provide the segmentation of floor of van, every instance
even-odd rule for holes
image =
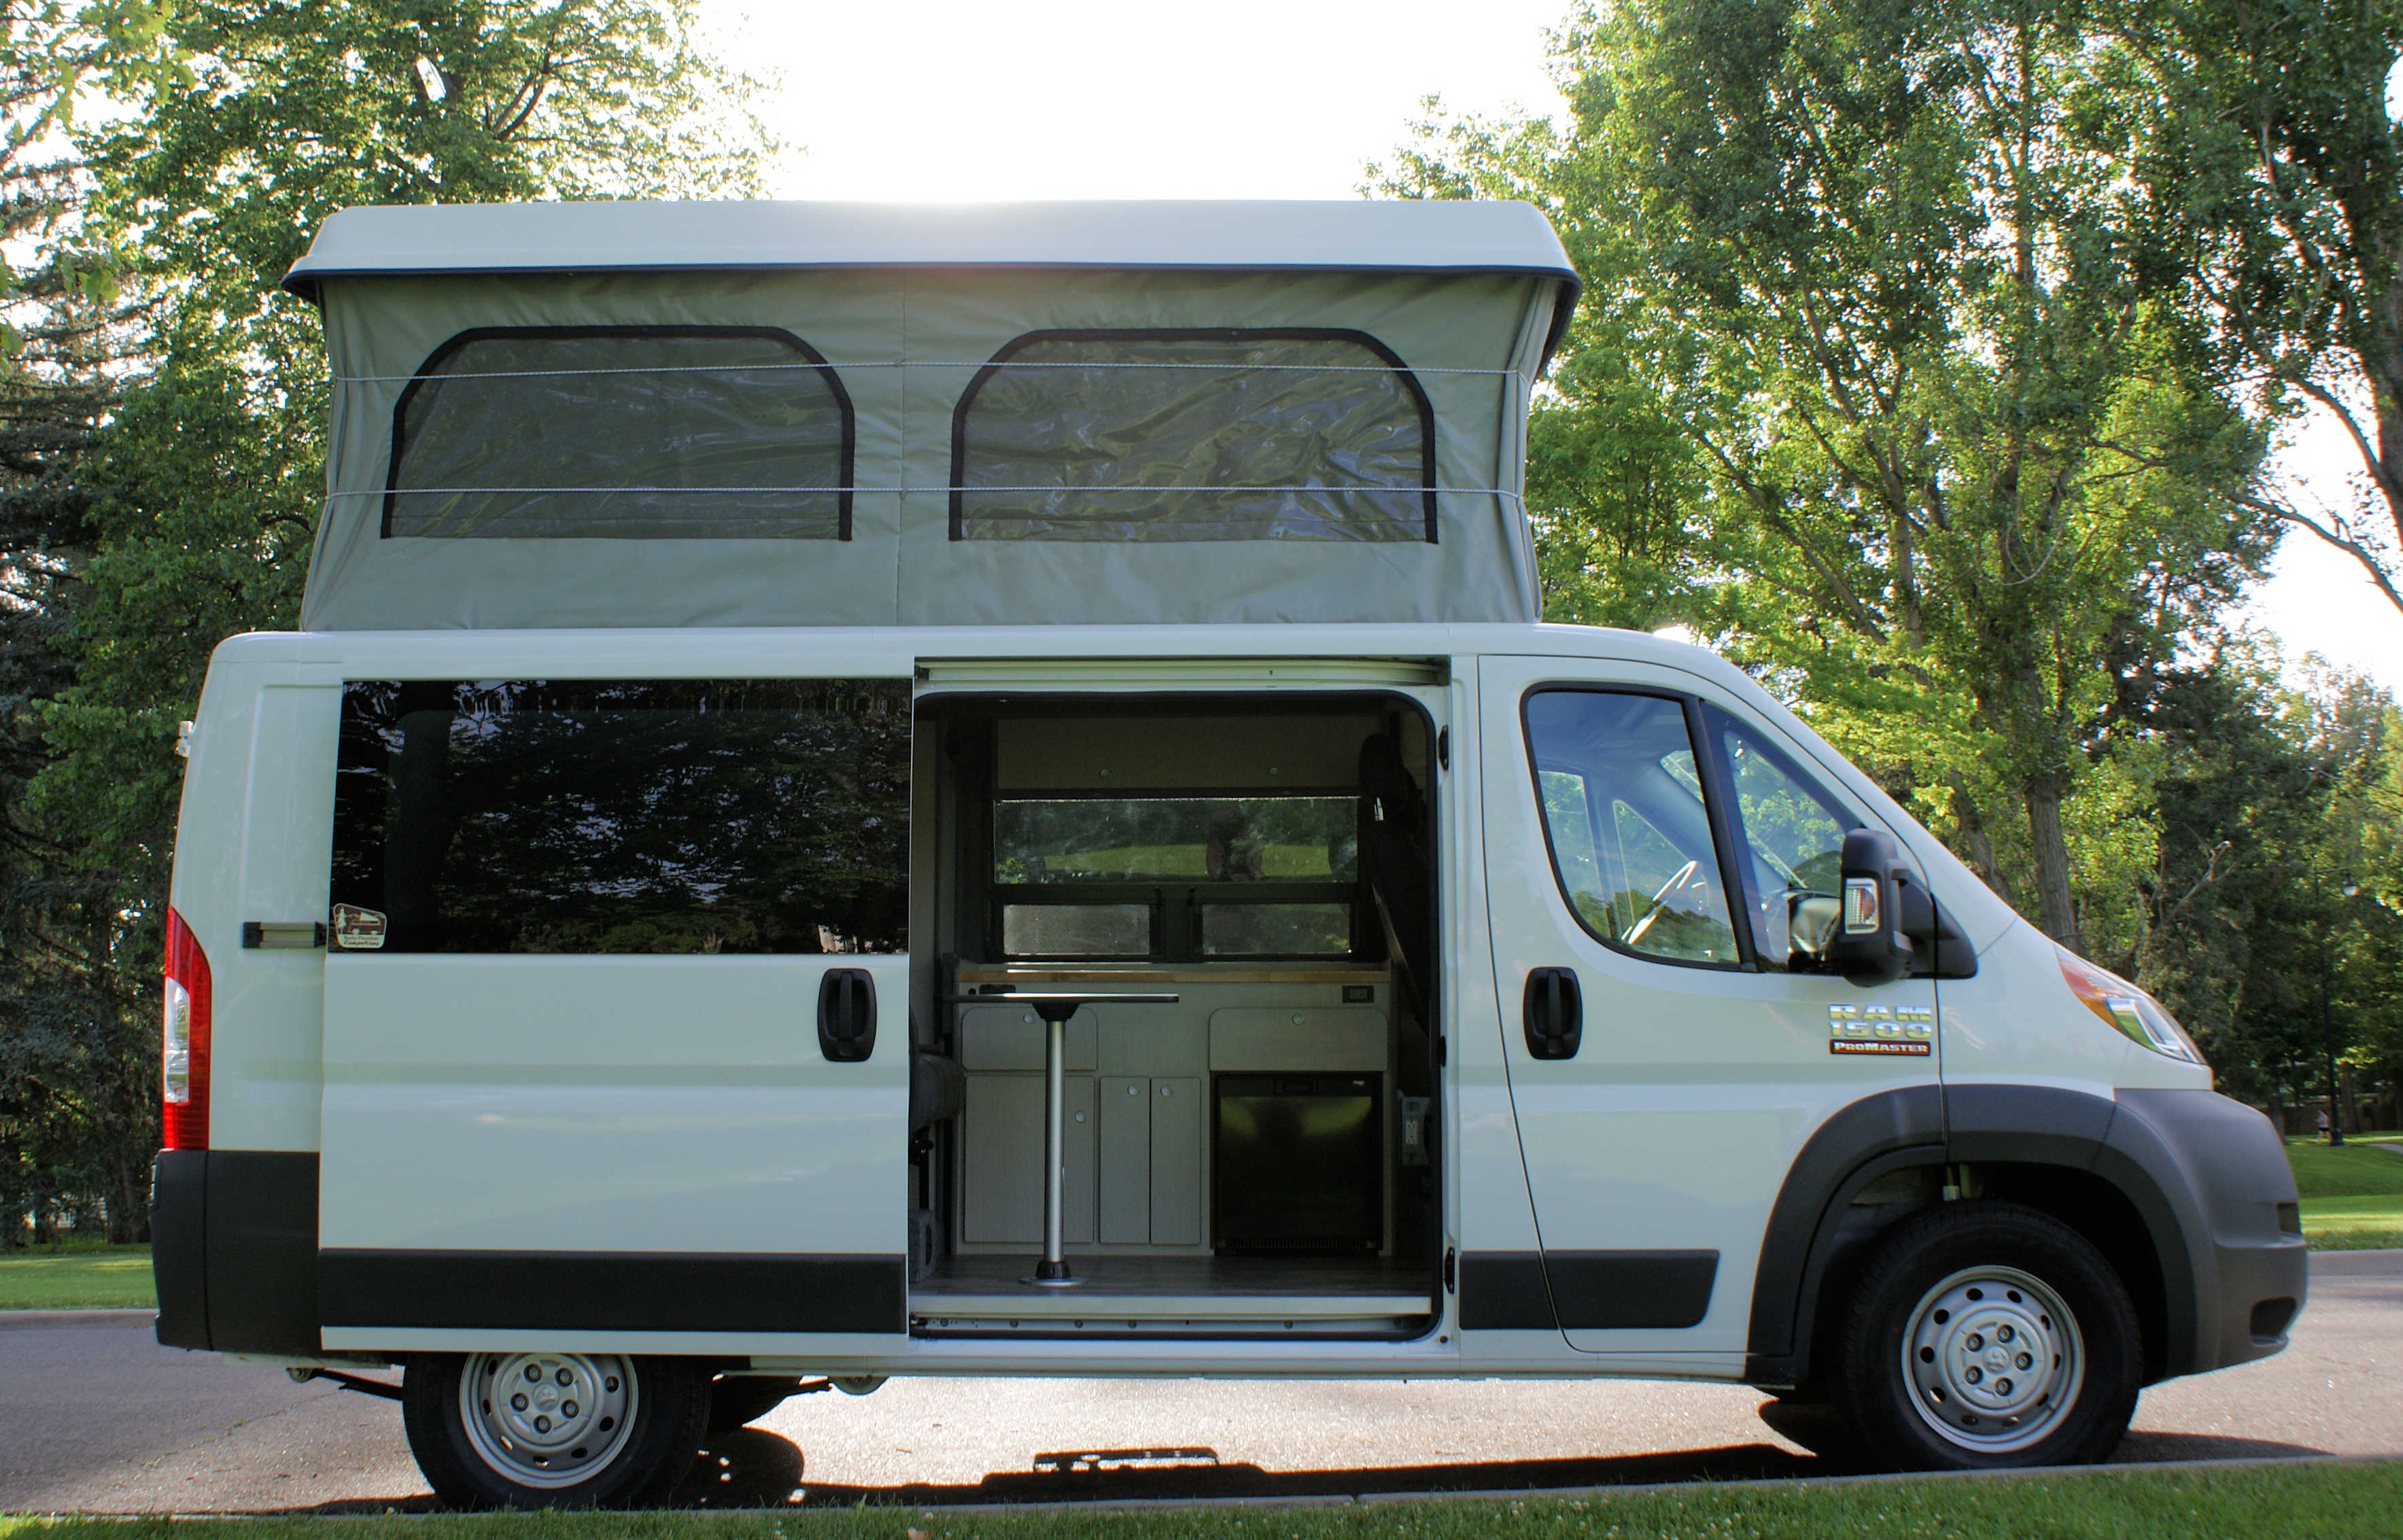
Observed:
[[[910,1286],[912,1329],[927,1334],[1116,1334],[1187,1336],[1384,1335],[1412,1331],[1435,1312],[1426,1264],[1369,1257],[1202,1256],[1070,1256],[1077,1283],[1065,1286],[1035,1284],[1034,1256],[955,1256]]]

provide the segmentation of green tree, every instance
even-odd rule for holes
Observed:
[[[2111,162],[2091,153],[2081,122],[2104,92],[2070,7],[2039,3],[1746,0],[1633,0],[1578,21],[1560,40],[1575,121],[1558,135],[1478,124],[1442,132],[1382,176],[1396,190],[1528,189],[1567,231],[1591,297],[1554,381],[1561,404],[1539,413],[1531,513],[1588,586],[1606,586],[1624,528],[1646,541],[1630,585],[1586,612],[1683,611],[1801,702],[1834,741],[1882,773],[2064,944],[2116,950],[2128,931],[2127,908],[2080,904],[2079,888],[2124,891],[2148,857],[2107,813],[2078,826],[2077,790],[2098,814],[2129,794],[2095,758],[2114,670],[2164,658],[2231,598],[2269,548],[2265,519],[2239,499],[2259,457],[2259,437],[2215,394],[2191,325],[2150,294]]]
[[[71,679],[73,662],[62,648],[62,588],[89,551],[88,495],[77,476],[116,398],[112,372],[124,363],[132,321],[118,290],[117,255],[84,225],[87,176],[71,138],[77,104],[88,90],[124,90],[162,62],[156,8],[143,4],[17,4],[0,6],[0,1247],[20,1243],[29,1215],[38,1235],[63,1220],[104,1221],[119,1240],[138,1231],[151,1112],[146,1095],[125,1095],[130,1067],[148,1056],[148,1033],[133,1027],[111,953],[115,934],[107,882],[82,866],[77,830],[35,817],[25,802],[28,784],[49,760],[40,705]]]
[[[89,1094],[147,1112],[156,1071],[150,1020],[180,766],[172,754],[177,719],[191,715],[210,651],[227,634],[293,623],[322,494],[326,383],[321,332],[312,309],[274,286],[328,214],[352,204],[749,192],[773,144],[743,105],[754,82],[712,58],[700,41],[692,0],[229,0],[177,6],[151,36],[154,68],[112,76],[108,92],[121,115],[78,132],[85,240],[119,255],[132,321],[125,382],[72,467],[72,549],[60,548],[45,571],[42,621],[65,669],[27,684],[20,715],[37,713],[42,734],[24,757],[23,821],[76,863],[90,957],[106,969],[107,1023],[62,1017],[60,1044],[82,1048],[121,1037],[139,1045],[83,1075]],[[139,1173],[155,1141],[146,1127],[113,1140],[134,1190],[110,1209],[140,1214]]]
[[[2285,430],[2323,413],[2342,429],[2358,473],[2336,503],[2325,506],[2304,489],[2263,478],[2247,493],[2257,506],[2353,557],[2396,608],[2403,609],[2403,132],[2389,109],[2389,87],[2403,52],[2403,7],[2393,0],[2112,0],[2090,14],[2098,35],[2115,43],[2098,66],[2111,79],[2115,160],[2126,167],[2137,207],[2165,258],[2154,278],[2161,291],[2215,321],[2209,337],[2229,381],[2229,394],[2268,429]]]

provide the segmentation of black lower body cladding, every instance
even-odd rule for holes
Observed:
[[[2197,1212],[2187,1238],[2196,1274],[2192,1373],[2264,1357],[2284,1348],[2287,1328],[2308,1297],[2308,1252],[2303,1237],[2283,1227],[2280,1210],[2291,1212],[2298,1196],[2281,1137],[2261,1113],[2216,1093],[2198,1090],[2123,1089],[2097,1171],[2106,1176],[2118,1158],[2160,1172],[2176,1171]]]
[[[155,1158],[151,1200],[152,1256],[157,1304],[156,1339],[164,1346],[204,1350],[211,1346],[207,1317],[205,1223],[208,1155],[205,1151],[161,1150]]]
[[[313,1151],[161,1151],[154,1167],[154,1270],[160,1307],[157,1336],[163,1345],[243,1353],[309,1354],[320,1351],[315,1263],[318,1229],[318,1155]]]

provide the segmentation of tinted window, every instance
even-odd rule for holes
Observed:
[[[800,953],[906,950],[910,692],[907,681],[353,683],[345,687],[338,769],[332,887],[336,942],[410,952]]]
[[[1035,332],[1007,346],[964,392],[954,421],[952,537],[1128,542],[1293,539],[1329,541],[1430,541],[1436,537],[1433,412],[1415,379],[1391,352],[1359,332],[1228,331]]]
[[[854,427],[851,405],[836,373],[800,340],[771,328],[584,327],[465,332],[431,356],[398,401],[382,530],[386,536],[534,538],[848,538]]]
[[[1725,753],[1755,900],[1757,950],[1764,963],[1790,962],[1803,967],[1813,966],[1840,915],[1842,839],[1860,821],[1843,810],[1781,755],[1722,713],[1713,708],[1708,715]]]
[[[1612,945],[1644,955],[1727,966],[1740,963],[1692,745],[1680,701],[1654,697],[1586,690],[1557,689],[1535,692],[1525,702],[1525,726],[1549,849],[1563,895],[1584,927]]]

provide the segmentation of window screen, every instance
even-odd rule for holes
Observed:
[[[951,508],[952,538],[1135,542],[1279,539],[1400,542],[1437,538],[1433,411],[1417,381],[1394,353],[1364,334],[1350,331],[1215,330],[1033,332],[1005,347],[967,387],[954,415]]]
[[[1549,689],[1531,694],[1524,708],[1525,727],[1546,831],[1563,895],[1586,929],[1620,950],[1658,958],[1733,967],[1741,961],[1683,706],[1674,699],[1590,690]]]
[[[835,371],[800,340],[775,328],[578,327],[470,331],[451,340],[429,358],[397,402],[382,533],[388,537],[688,539],[849,538],[854,424],[851,404]]]
[[[897,952],[906,950],[910,699],[907,681],[349,683],[343,690],[331,889],[335,950],[493,953],[760,953]]]

